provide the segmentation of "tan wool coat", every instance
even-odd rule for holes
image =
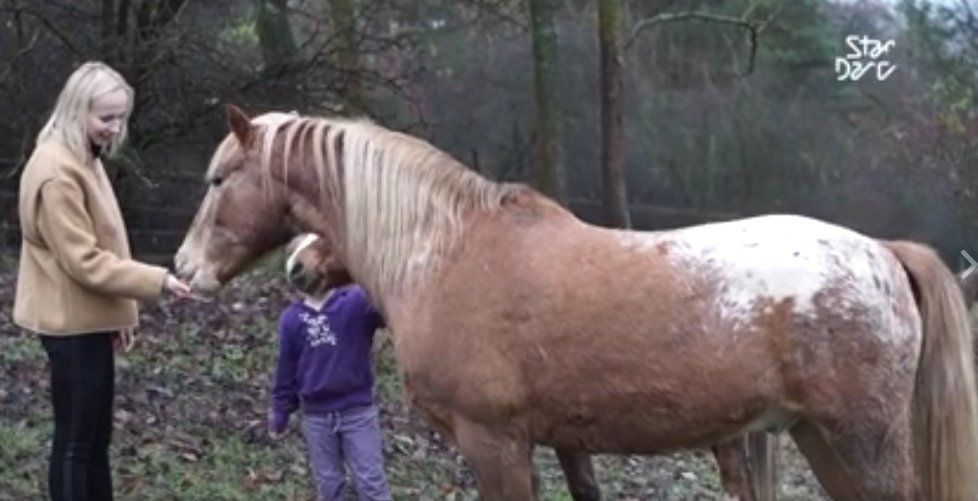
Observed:
[[[62,335],[118,330],[135,326],[138,321],[137,299],[154,299],[161,295],[167,272],[166,268],[140,263],[131,259],[127,234],[115,195],[100,160],[86,161],[78,158],[58,140],[53,138],[39,142],[25,168],[19,186],[19,219],[23,237],[16,288],[13,319],[18,326],[43,334]]]

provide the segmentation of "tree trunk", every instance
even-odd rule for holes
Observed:
[[[100,50],[101,58],[106,62],[110,64],[114,63],[114,53],[115,45],[114,41],[115,35],[115,25],[114,27],[116,9],[115,8],[115,0],[102,0],[101,19],[101,31]]]
[[[131,7],[131,0],[120,0],[118,6],[116,16],[116,33],[120,38],[124,38],[128,31],[129,15],[129,11]]]
[[[355,0],[328,0],[331,19],[338,42],[337,57],[335,63],[342,75],[344,82],[343,95],[349,106],[355,112],[363,112],[362,91],[359,73],[360,69],[358,36],[356,22],[356,11]]]
[[[27,63],[29,59],[25,51],[28,51],[28,38],[21,9],[20,0],[12,0],[11,5],[13,12],[13,21],[15,34],[16,54],[11,62],[15,86],[14,94],[19,105],[22,121],[21,127],[22,133],[18,155],[14,168],[16,170],[22,169],[35,145],[35,137],[40,128],[38,115],[31,105],[31,93],[28,86],[26,71]]]
[[[536,136],[537,155],[532,182],[536,187],[562,204],[566,204],[566,189],[561,142],[561,129],[558,102],[557,67],[557,35],[554,16],[558,3],[553,0],[530,0],[530,9],[534,66],[537,138]]]
[[[128,40],[129,26],[129,17],[131,6],[131,0],[120,0],[117,7],[115,27],[115,41],[116,47],[114,48],[115,56],[114,62],[119,62],[124,61],[126,52],[124,48],[130,41]]]
[[[288,17],[286,0],[257,0],[257,19],[256,26],[266,71],[273,72],[279,70],[288,65],[297,50],[297,45],[293,35]]]
[[[130,63],[129,83],[135,87],[138,95],[139,87],[160,61],[165,60],[170,48],[161,43],[165,40],[163,30],[172,21],[187,2],[187,0],[144,0],[137,4],[135,15],[135,37],[133,51]],[[119,19],[125,19],[128,14],[128,1],[123,1],[118,13]],[[124,29],[121,25],[119,29]]]
[[[599,0],[599,36],[601,71],[602,170],[603,190],[602,199],[606,223],[612,227],[630,228],[630,219],[628,210],[624,172],[624,135],[622,121],[622,93],[623,83],[621,54],[621,0]]]

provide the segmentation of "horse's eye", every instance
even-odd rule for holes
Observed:
[[[222,183],[223,182],[223,178],[216,176],[211,178],[210,184],[215,187],[219,187]]]

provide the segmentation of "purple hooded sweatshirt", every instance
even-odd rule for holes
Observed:
[[[375,330],[384,325],[383,319],[371,304],[364,290],[358,284],[336,288],[318,311],[301,301],[295,301],[282,313],[279,326],[279,353],[272,395],[272,423],[275,428],[283,429],[289,415],[301,405],[305,414],[324,414],[373,404],[373,376],[371,364],[371,349]]]

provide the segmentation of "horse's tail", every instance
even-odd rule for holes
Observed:
[[[913,448],[921,499],[934,500],[978,500],[978,391],[976,385],[969,315],[956,279],[932,249],[923,245],[907,242],[882,242],[898,258],[909,276],[922,320],[923,331],[921,352],[917,370],[913,402]]]

